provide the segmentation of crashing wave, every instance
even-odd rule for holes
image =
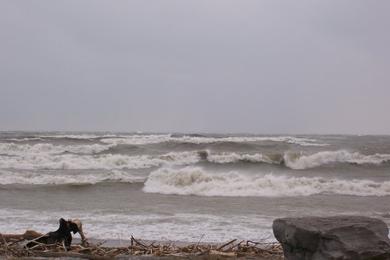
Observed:
[[[0,168],[5,169],[25,169],[29,170],[34,169],[108,169],[138,169],[155,167],[166,164],[173,165],[183,165],[195,163],[199,161],[199,156],[197,152],[186,152],[176,153],[172,152],[166,154],[153,156],[151,155],[141,155],[131,156],[119,154],[84,155],[68,154],[62,154],[56,155],[40,153],[41,154],[36,155],[32,153],[21,156],[9,156],[1,158],[0,163]]]
[[[129,136],[122,136],[118,137],[108,138],[101,139],[101,142],[109,144],[120,145],[126,144],[127,145],[139,145],[154,144],[166,142],[170,141],[171,135],[131,135]]]
[[[95,184],[103,182],[122,182],[131,183],[144,182],[145,178],[139,175],[135,175],[120,171],[115,171],[102,173],[78,174],[61,174],[30,172],[14,172],[0,171],[0,184],[3,185],[17,184],[40,185],[60,185],[71,184],[78,185]]]
[[[357,152],[350,152],[343,150],[336,151],[323,151],[308,155],[301,153],[287,152],[283,154],[270,154],[254,153],[250,154],[244,153],[227,152],[219,153],[213,153],[209,151],[203,151],[201,154],[202,158],[210,162],[222,164],[227,163],[247,162],[254,163],[263,163],[284,165],[289,168],[296,170],[300,170],[314,168],[336,163],[345,163],[361,165],[367,164],[378,165],[390,161],[390,154],[382,154],[364,155]]]
[[[5,140],[9,142],[9,141],[14,142],[20,142],[35,141],[40,141],[44,139],[40,137],[26,137],[24,138],[5,138]]]
[[[361,165],[364,164],[371,164],[378,165],[390,161],[390,154],[382,154],[364,155],[357,152],[351,152],[344,150],[339,150],[335,151],[323,151],[316,153],[308,155],[289,153],[284,154],[284,162],[286,166],[290,168],[299,170],[313,168],[318,167],[324,165],[335,163],[348,163]]]
[[[56,154],[68,152],[72,153],[85,154],[94,154],[102,152],[109,149],[113,145],[90,144],[92,145],[55,145],[47,143],[29,144],[2,143],[0,143],[0,154],[14,155],[23,156],[29,154],[39,155],[40,154]]]
[[[260,163],[279,164],[283,163],[282,162],[283,157],[280,155],[281,156],[275,155],[265,155],[260,153],[250,154],[241,154],[233,152],[231,153],[226,152],[222,153],[212,153],[208,152],[207,155],[207,161],[214,163],[224,164],[225,163],[234,163],[241,162]]]
[[[46,135],[39,135],[39,138],[59,139],[73,139],[86,140],[103,138],[110,137],[114,137],[118,135],[110,134],[100,134],[102,135],[94,134],[62,134],[52,135],[48,134]]]
[[[242,163],[261,163],[282,165],[295,170],[301,170],[319,167],[339,163],[345,163],[361,165],[368,164],[375,165],[379,165],[390,161],[390,154],[378,154],[366,155],[356,152],[350,152],[345,150],[327,151],[323,151],[311,154],[305,154],[302,152],[290,152],[269,154],[258,153],[217,152],[208,150],[196,151],[171,152],[163,155],[129,155],[113,152],[113,149],[119,147],[114,144],[68,145],[55,145],[47,143],[30,144],[0,143],[0,168],[41,169],[122,169],[127,168],[132,169],[147,168],[159,166],[163,164],[171,164],[182,165],[195,164],[201,161],[207,161],[211,163],[223,164]]]
[[[382,182],[376,182],[369,180],[346,180],[333,178],[307,177],[290,177],[279,175],[270,174],[260,175],[252,175],[235,172],[221,173],[214,173],[208,172],[199,167],[186,167],[181,169],[165,168],[159,169],[151,173],[144,185],[143,192],[152,193],[186,195],[209,196],[250,196],[273,197],[296,196],[307,196],[317,194],[336,194],[360,196],[390,196],[390,181]]]
[[[269,136],[271,137],[254,136],[242,137],[244,136],[228,137],[217,137],[195,136],[194,135],[188,136],[161,135],[160,135],[131,135],[131,136],[111,138],[106,138],[101,140],[101,142],[118,145],[119,144],[140,145],[155,144],[169,142],[183,143],[200,144],[206,144],[226,142],[238,143],[257,142],[264,142],[268,141],[275,142],[282,142],[290,144],[294,144],[304,146],[325,146],[328,144],[319,143],[314,139],[298,137],[284,136]]]

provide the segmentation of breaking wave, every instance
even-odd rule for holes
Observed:
[[[102,173],[88,174],[58,174],[48,173],[26,172],[21,173],[13,172],[5,172],[3,170],[0,174],[0,184],[3,185],[18,184],[41,185],[64,185],[69,184],[78,185],[95,184],[103,182],[122,182],[131,183],[144,182],[145,178],[139,175],[135,175],[120,171],[115,171]]]
[[[283,165],[294,170],[301,170],[324,166],[327,165],[337,163],[345,163],[361,165],[368,164],[379,165],[390,161],[390,154],[382,154],[364,155],[357,152],[350,152],[343,150],[338,150],[336,151],[323,151],[312,154],[306,155],[300,152],[299,153],[289,152],[278,154],[268,154],[256,153],[248,154],[244,153],[242,154],[233,152],[213,153],[208,151],[200,152],[200,155],[210,162],[222,164],[227,163],[247,162],[252,163],[263,163]]]
[[[336,151],[324,151],[308,155],[289,153],[284,154],[284,162],[286,166],[290,168],[299,170],[318,167],[324,165],[335,163],[347,163],[360,165],[365,164],[371,164],[378,165],[390,161],[390,154],[382,154],[364,155],[357,152],[351,152],[344,150],[340,150]]]
[[[229,163],[245,162],[254,163],[261,163],[278,164],[282,164],[283,162],[283,156],[279,154],[265,155],[260,153],[248,154],[241,154],[233,152],[229,153],[226,152],[222,153],[212,153],[207,151],[205,152],[200,152],[200,155],[204,154],[204,158],[205,157],[207,161],[214,163],[222,164]]]
[[[114,137],[118,135],[110,134],[103,134],[105,135],[99,134],[101,135],[95,134],[54,134],[52,135],[48,134],[46,135],[40,135],[37,137],[44,139],[58,139],[81,140],[87,140],[96,139]]]
[[[251,163],[261,163],[279,165],[287,167],[295,170],[301,170],[319,167],[334,164],[379,165],[390,161],[390,154],[378,154],[366,155],[356,152],[352,152],[344,150],[328,151],[322,151],[310,154],[302,152],[260,153],[220,152],[206,150],[199,151],[197,150],[192,151],[172,152],[160,155],[141,154],[146,151],[136,146],[109,144],[55,145],[48,143],[28,144],[0,143],[0,168],[38,169],[134,169],[155,167],[164,164],[184,165],[191,164],[195,164],[202,161],[218,164]]]
[[[56,155],[46,154],[42,154],[36,155],[32,153],[22,156],[12,156],[2,157],[0,161],[0,168],[7,169],[24,169],[28,170],[41,169],[105,169],[109,170],[114,169],[138,169],[156,167],[164,164],[175,165],[183,165],[195,163],[199,161],[199,155],[195,152],[186,152],[176,153],[172,152],[166,154],[154,156],[148,155],[138,155],[132,156],[117,154],[87,155],[65,154]]]
[[[180,136],[180,137],[168,134],[170,135],[133,135],[124,137],[106,138],[102,139],[101,142],[118,145],[118,144],[141,145],[162,143],[169,142],[183,143],[200,144],[206,144],[226,142],[238,143],[255,142],[263,142],[267,141],[276,142],[282,142],[290,144],[294,144],[304,146],[325,146],[328,144],[319,143],[314,139],[298,137],[284,136],[274,136],[267,137],[259,136],[237,137],[239,136],[227,137],[220,137],[190,136]]]
[[[358,180],[328,179],[317,177],[290,177],[279,175],[268,174],[262,175],[252,175],[239,173],[234,171],[227,173],[214,173],[208,172],[199,167],[186,167],[181,169],[165,168],[158,169],[150,174],[144,185],[143,192],[152,193],[186,195],[209,196],[250,196],[273,197],[296,196],[307,196],[317,194],[335,194],[361,196],[390,196],[390,181],[382,182],[376,182],[368,180]]]
[[[90,144],[92,145],[54,145],[49,143],[27,144],[4,143],[0,143],[0,154],[14,155],[19,156],[23,156],[27,154],[33,154],[37,155],[42,154],[56,154],[68,152],[72,153],[85,154],[94,154],[102,152],[109,149],[113,145]]]

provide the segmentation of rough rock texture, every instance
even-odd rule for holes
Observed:
[[[333,217],[315,217],[293,218],[283,218],[274,220],[273,225],[273,231],[277,240],[282,244],[285,258],[289,260],[307,260],[311,259],[316,260],[329,259],[336,260],[341,259],[345,260],[376,259],[374,260],[390,259],[390,241],[388,235],[389,231],[387,226],[383,221],[378,219],[358,216],[337,216]]]

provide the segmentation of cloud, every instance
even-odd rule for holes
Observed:
[[[385,119],[390,107],[388,100],[390,95],[389,50],[390,38],[386,30],[390,24],[387,1],[370,2],[364,1],[303,1],[292,3],[280,1],[172,1],[155,2],[137,1],[86,1],[42,1],[38,3],[3,1],[0,5],[0,30],[2,34],[0,45],[0,118],[2,130],[49,130],[176,131],[282,133],[390,133],[390,121]]]

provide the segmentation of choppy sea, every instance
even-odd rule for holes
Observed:
[[[56,230],[59,218],[78,218],[82,220],[87,237],[101,239],[114,239],[127,240],[132,235],[147,240],[220,242],[231,239],[274,240],[272,233],[272,220],[278,217],[315,215],[320,216],[347,214],[371,216],[381,218],[390,226],[390,136],[355,136],[333,135],[325,136],[263,135],[180,134],[32,132],[0,132],[0,233],[16,233],[31,229],[43,232]]]

